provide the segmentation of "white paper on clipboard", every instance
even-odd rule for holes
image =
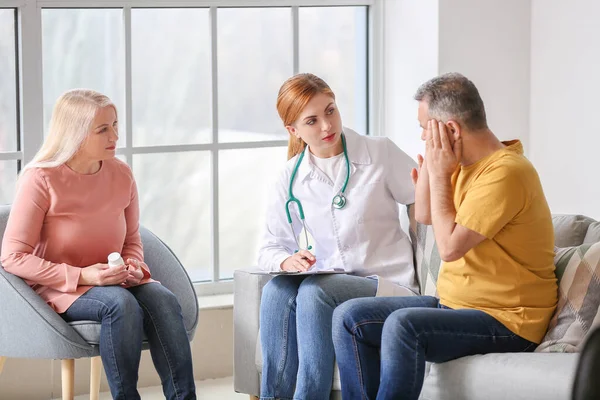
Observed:
[[[261,271],[259,270],[251,271],[252,274],[269,275],[288,275],[297,276],[310,275],[333,274],[351,274],[351,272],[347,271],[342,268],[333,268],[331,269],[310,270],[302,272],[296,271],[298,272],[280,271]]]

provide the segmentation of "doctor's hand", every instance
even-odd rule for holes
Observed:
[[[302,272],[307,271],[315,264],[316,260],[314,256],[310,251],[306,250],[301,250],[299,251],[282,262],[281,267],[283,271],[293,272],[300,271]]]

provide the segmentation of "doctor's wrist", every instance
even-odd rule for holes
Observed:
[[[288,256],[282,263],[281,261],[280,267],[279,265],[281,271],[293,271],[296,269],[292,267],[292,256]]]

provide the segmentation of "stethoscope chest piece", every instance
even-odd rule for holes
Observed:
[[[342,194],[338,194],[333,198],[332,203],[333,207],[337,209],[342,209],[346,204],[346,199],[344,195]]]

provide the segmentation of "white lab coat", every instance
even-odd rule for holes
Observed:
[[[344,162],[334,183],[312,164],[312,157],[305,155],[294,180],[293,195],[300,200],[304,210],[306,227],[312,237],[317,269],[342,268],[359,276],[378,276],[378,295],[395,295],[410,294],[406,287],[417,294],[419,289],[415,277],[412,248],[409,239],[400,226],[398,203],[406,205],[414,203],[414,189],[410,175],[411,169],[417,166],[415,162],[388,138],[362,136],[349,129],[344,129],[350,166],[350,177],[345,193],[347,202],[344,208],[338,210],[332,206],[332,199],[338,193],[346,178],[346,166]],[[266,271],[279,271],[281,263],[298,249],[285,213],[285,204],[289,197],[289,184],[291,175],[297,160],[297,156],[289,160],[273,186],[268,202],[266,225],[258,260],[259,268]],[[303,228],[296,207],[292,205],[291,210],[294,233],[297,237]]]

